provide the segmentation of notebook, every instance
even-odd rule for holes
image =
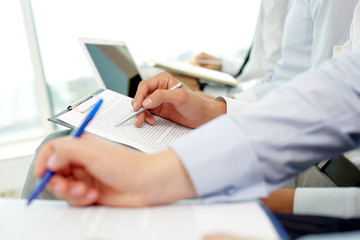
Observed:
[[[138,85],[142,79],[138,69],[125,41],[110,40],[87,38],[79,38],[79,42],[92,69],[96,80],[100,88],[108,89],[133,98],[135,96]]]
[[[227,73],[213,70],[200,67],[177,61],[155,60],[153,59],[147,62],[149,66],[161,68],[169,71],[200,79],[213,83],[233,87],[237,86],[238,82],[234,77]]]

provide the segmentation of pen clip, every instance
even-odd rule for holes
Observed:
[[[84,113],[90,110],[95,104],[98,99],[96,96],[92,95],[90,95],[80,100],[72,105],[68,106],[68,110],[76,110],[80,112],[80,113]]]
[[[95,96],[91,95],[88,95],[90,96],[87,96],[79,100],[71,105],[70,104],[67,108],[68,110],[72,110],[74,109],[81,104],[85,102]]]

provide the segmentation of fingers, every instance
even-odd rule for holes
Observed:
[[[68,201],[70,205],[77,206],[86,206],[94,204],[97,200],[99,196],[98,191],[94,188],[90,187],[84,183],[79,181],[68,181],[70,180],[59,175],[55,175],[49,182],[47,186],[59,199],[64,199]]]
[[[138,89],[132,103],[135,111],[139,110],[142,106],[142,103],[145,98],[156,90],[159,89],[168,89],[178,83],[179,81],[170,74],[165,72],[159,74],[152,78],[145,80],[141,81],[138,87]]]
[[[145,99],[142,103],[143,106],[148,109],[152,109],[157,107],[164,103],[170,103],[175,105],[179,105],[183,104],[186,100],[186,96],[187,96],[186,92],[182,89],[181,88],[179,89],[175,89],[171,91],[165,90],[158,90],[156,91]]]
[[[42,147],[39,152],[37,158],[34,170],[35,177],[39,178],[43,175],[46,170],[46,164],[49,159],[55,157],[55,155],[53,156],[52,157],[54,149],[52,140],[51,142],[50,142]]]
[[[142,126],[144,122],[146,122],[150,125],[154,125],[155,123],[155,119],[152,114],[148,111],[146,111],[142,113],[137,115],[135,125],[136,127],[140,127]]]
[[[206,53],[203,52],[201,53],[195,57],[195,61],[196,63],[195,65],[206,68],[216,70],[220,70],[221,68],[221,64],[222,62],[220,58],[217,58],[210,55]]]
[[[50,158],[46,163],[46,167],[51,170],[57,172],[65,169],[69,166],[73,164],[78,164],[85,167],[92,163],[85,156],[84,154],[79,155],[78,152],[84,148],[84,141],[79,141],[79,139],[73,139],[66,137],[54,140],[53,144],[54,146],[54,154],[57,156],[54,158]],[[84,138],[85,136],[80,137]]]
[[[40,178],[47,168],[56,172],[60,172],[64,175],[68,172],[69,168],[72,164],[75,164],[87,167],[91,166],[98,158],[92,158],[89,153],[87,143],[91,137],[85,134],[79,139],[73,139],[66,137],[59,138],[51,141],[47,144],[42,147],[37,157],[35,165],[35,176]],[[77,154],[82,151],[85,154]]]

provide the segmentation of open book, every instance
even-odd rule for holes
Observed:
[[[38,240],[47,239],[55,240],[59,239],[76,240],[82,239],[87,240],[113,240],[117,239],[136,240],[201,240],[205,234],[225,233],[249,239],[281,239],[267,214],[257,202],[207,205],[193,203],[189,204],[176,204],[164,206],[141,208],[121,208],[97,206],[85,207],[70,207],[64,201],[44,200],[35,200],[31,206],[26,206],[26,200],[12,200],[0,198],[0,239],[10,240],[15,239],[34,239]]]
[[[181,62],[175,61],[168,61],[150,60],[148,63],[150,66],[162,68],[173,72],[209,81],[215,83],[231,86],[237,86],[238,82],[234,77],[227,73],[200,67]]]
[[[135,117],[117,127],[114,127],[118,122],[134,112],[131,103],[131,98],[110,90],[101,89],[88,97],[75,106],[52,117],[48,120],[69,127],[79,126],[91,108],[101,97],[104,101],[98,112],[94,118],[86,128],[86,132],[94,134],[113,141],[127,145],[147,153],[154,153],[166,149],[171,142],[192,131],[191,129],[154,115],[157,123],[153,126],[146,124],[139,128],[135,127]]]

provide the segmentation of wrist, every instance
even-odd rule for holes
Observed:
[[[219,116],[223,114],[226,114],[227,108],[226,103],[227,102],[219,100],[221,101],[214,99],[216,100],[207,100],[206,105],[207,105],[206,109],[207,118],[206,116],[207,121],[213,120],[214,119]]]
[[[166,204],[183,199],[195,198],[196,194],[191,181],[185,169],[176,155],[172,150],[168,149],[168,150],[148,156],[151,158],[146,160],[147,165],[145,170],[147,176],[144,180],[142,190],[146,193],[146,197],[148,205],[155,205]]]

